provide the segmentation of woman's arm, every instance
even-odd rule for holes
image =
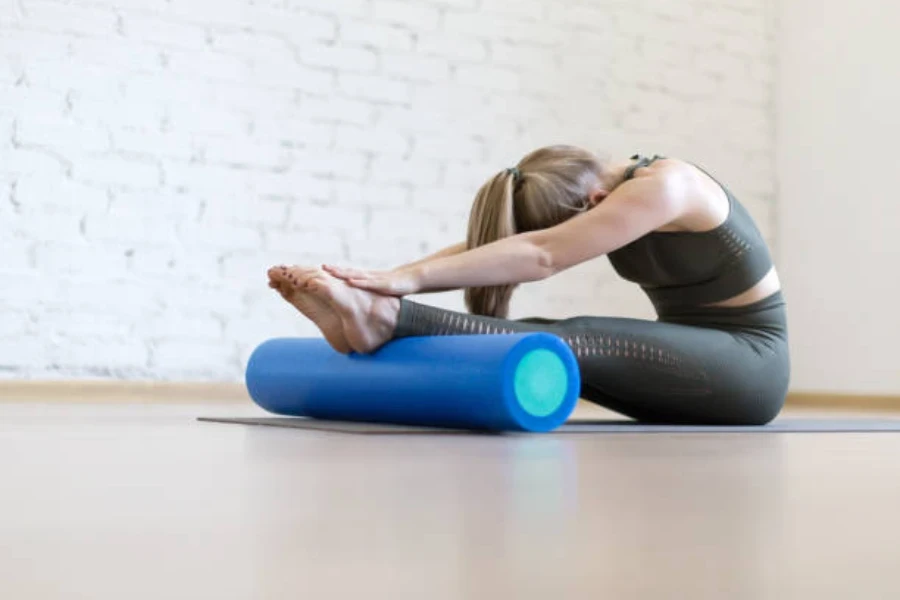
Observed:
[[[464,241],[447,247],[421,259],[383,272],[374,272],[351,268],[328,265],[322,265],[323,269],[331,275],[348,281],[357,283],[363,281],[385,281],[410,280],[410,276],[432,262],[443,258],[457,255],[465,251],[467,246]],[[437,293],[451,290],[456,288],[442,288],[434,287],[427,290],[407,291],[403,293]],[[401,288],[394,288],[390,291],[407,290],[409,286]]]
[[[679,218],[685,210],[685,195],[678,175],[658,173],[652,176],[638,177],[621,185],[596,207],[552,228],[519,234],[458,254],[441,258],[410,268],[405,274],[419,291],[512,284],[540,280],[590,259],[613,251]]]
[[[436,260],[457,255],[466,251],[467,246],[466,242],[460,242],[438,251],[421,259],[396,268],[392,271],[399,273],[406,273],[426,266]],[[452,291],[459,288],[444,288],[434,287],[420,290],[416,293],[438,293]]]
[[[466,242],[461,242],[442,249],[432,254],[420,259],[398,267],[392,270],[402,270],[420,266],[440,258],[451,256],[464,252],[467,246]]]

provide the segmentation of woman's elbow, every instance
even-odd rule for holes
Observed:
[[[546,279],[565,269],[557,244],[553,243],[552,237],[548,236],[545,230],[528,233],[530,246],[529,250],[530,268],[533,272],[532,280],[536,281]]]
[[[546,279],[556,274],[561,270],[558,265],[558,262],[551,251],[538,247],[536,257],[536,274],[535,281]]]

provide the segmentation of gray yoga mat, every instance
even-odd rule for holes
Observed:
[[[837,433],[860,432],[900,432],[900,420],[878,419],[802,418],[784,417],[763,426],[713,426],[645,424],[626,420],[577,420],[566,423],[550,434],[605,433]],[[199,421],[223,423],[293,428],[331,432],[359,434],[469,434],[478,432],[414,426],[329,421],[292,417],[236,418],[216,418],[200,417]]]

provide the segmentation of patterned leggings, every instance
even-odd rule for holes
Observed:
[[[560,320],[535,318],[510,320],[478,316],[440,309],[404,300],[401,305],[398,323],[394,337],[437,335],[504,334],[538,331],[556,334],[568,344],[577,357],[582,377],[581,397],[640,421],[662,423],[746,425],[764,424],[774,418],[782,408],[787,389],[790,369],[785,306],[781,292],[761,301],[739,308],[700,308],[650,321],[636,319],[583,316]]]

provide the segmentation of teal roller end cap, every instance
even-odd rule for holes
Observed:
[[[514,391],[516,399],[524,411],[533,417],[545,417],[555,412],[565,401],[568,390],[568,376],[565,364],[557,354],[547,349],[535,349],[530,351],[519,361],[514,374]]]

